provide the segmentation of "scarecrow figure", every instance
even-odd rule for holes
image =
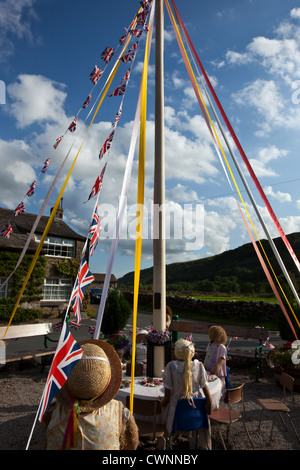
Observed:
[[[79,342],[84,354],[71,372],[64,386],[56,395],[56,402],[50,407],[43,420],[47,424],[46,450],[72,449],[81,450],[136,450],[139,441],[137,425],[130,411],[119,401],[114,399],[121,385],[122,379],[122,368],[120,360],[113,347],[104,341],[94,339]]]

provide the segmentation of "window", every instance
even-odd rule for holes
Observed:
[[[43,288],[43,301],[68,301],[70,297],[72,290],[72,281],[69,279],[55,279],[45,278]]]
[[[44,242],[43,247],[46,251],[46,255],[51,256],[61,257],[74,258],[75,256],[75,240],[69,240],[56,237],[46,237]],[[41,239],[41,235],[36,235],[35,238],[38,243]]]
[[[6,298],[7,296],[7,284],[2,288],[0,290],[0,298]],[[0,285],[1,285],[5,282],[6,278],[4,277],[0,277]]]

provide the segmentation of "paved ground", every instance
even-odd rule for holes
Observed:
[[[31,430],[35,429],[30,444],[30,449],[37,449],[42,439],[44,431],[43,426],[39,423],[33,426],[36,414],[45,384],[48,368],[41,372],[41,368],[35,363],[25,362],[20,369],[20,363],[0,368],[0,450],[25,450]],[[273,439],[269,442],[269,435],[271,423],[271,416],[266,414],[261,430],[258,433],[258,426],[260,411],[257,401],[258,397],[274,397],[279,399],[282,395],[282,391],[275,383],[272,370],[265,370],[265,377],[258,382],[255,381],[255,371],[252,366],[246,367],[232,367],[230,373],[232,387],[245,382],[246,421],[256,450],[300,450],[300,444],[291,430],[285,431],[281,422],[277,419],[274,426]],[[229,449],[240,450],[251,450],[242,423],[238,422],[232,428],[228,445]],[[96,323],[91,320],[83,320],[81,330],[72,329],[72,333],[77,340],[91,337],[88,327]],[[300,433],[300,393],[295,393],[295,405],[292,412],[296,426]],[[188,451],[188,441],[182,436],[174,441],[174,451]],[[9,348],[14,348],[21,351],[29,348],[28,339],[10,342]],[[212,427],[213,450],[222,450],[221,443],[215,426]],[[151,325],[151,314],[140,313],[138,318],[139,320],[138,327]],[[155,443],[147,441],[140,443],[139,450],[150,452],[157,449]],[[207,338],[199,336],[194,338],[196,345],[207,345]],[[245,341],[239,341],[237,347],[243,349],[256,347]],[[35,339],[35,347],[43,347],[43,338]],[[133,324],[129,321],[127,328],[130,330]]]
[[[0,391],[1,395],[0,414],[0,450],[24,450],[28,442],[44,387],[48,370],[41,372],[40,367],[29,364],[22,369],[15,365],[0,370]],[[254,444],[255,450],[300,450],[300,444],[290,428],[286,432],[278,417],[275,422],[272,441],[269,442],[271,415],[266,414],[260,433],[258,427],[260,411],[257,401],[258,397],[274,397],[279,398],[283,395],[281,389],[275,384],[272,371],[266,371],[266,377],[255,383],[253,369],[245,368],[243,369],[232,369],[231,374],[231,381],[233,386],[245,383],[246,423]],[[237,450],[252,451],[242,424],[238,422],[233,425],[229,435],[228,449]],[[37,421],[30,444],[29,450],[38,449],[44,435],[44,426]],[[300,393],[295,393],[295,405],[292,411],[293,419],[300,433]],[[183,437],[174,440],[174,452],[188,452],[188,441]],[[213,451],[222,450],[220,439],[216,427],[212,425]],[[156,445],[151,441],[140,442],[139,450],[150,452],[156,450]],[[291,463],[294,463],[293,456],[291,456]]]

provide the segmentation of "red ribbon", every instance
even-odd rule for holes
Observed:
[[[274,222],[293,260],[299,271],[300,271],[300,263],[289,242],[273,210],[249,162],[239,141],[216,94],[209,79],[192,43],[173,0],[171,0],[176,13],[178,19],[188,41],[199,66],[209,88],[215,100],[221,114],[229,130],[236,145],[247,168],[266,206],[268,211]]]

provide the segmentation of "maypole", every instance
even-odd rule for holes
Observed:
[[[156,8],[156,25],[155,48],[155,145],[154,170],[153,225],[153,326],[154,330],[164,331],[166,327],[166,284],[165,251],[165,178],[164,155],[164,55],[164,43],[163,39],[164,29],[164,21],[163,0],[158,0]],[[153,359],[154,369],[154,376],[160,377],[165,366],[164,347],[154,347],[154,355]]]

